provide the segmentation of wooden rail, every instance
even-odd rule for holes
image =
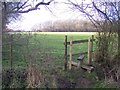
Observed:
[[[77,44],[84,43],[88,42],[88,39],[84,39],[86,40],[78,40],[72,41],[72,44]],[[90,42],[95,41],[95,39],[91,40],[93,39],[90,39]],[[67,45],[70,45],[70,42],[67,42]]]

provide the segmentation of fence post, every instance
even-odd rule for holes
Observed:
[[[93,53],[92,55],[93,51],[93,45],[94,39],[94,35],[92,35],[91,44],[91,61],[93,57]]]
[[[71,71],[72,65],[72,36],[70,36],[70,57],[69,68]]]
[[[91,41],[89,36],[88,41],[88,64],[92,63],[91,62]]]
[[[64,44],[65,49],[64,56],[64,68],[66,71],[67,67],[67,35],[65,35]]]
[[[12,52],[13,54],[12,49],[13,37],[12,33],[10,36],[10,65],[12,70],[12,63],[13,65],[12,58],[13,60],[12,56]]]

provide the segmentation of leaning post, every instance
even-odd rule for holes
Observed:
[[[64,44],[64,50],[65,48],[64,57],[64,70],[68,69],[67,68],[67,35],[65,35]]]
[[[92,63],[91,62],[91,41],[89,36],[88,41],[88,64]]]
[[[94,35],[92,35],[91,44],[91,61],[93,57],[93,45],[94,39]]]
[[[72,36],[70,36],[70,57],[69,68],[71,71],[72,65]]]
[[[11,32],[10,37],[10,66],[12,71],[13,63],[13,50],[12,46],[13,40],[13,36]]]

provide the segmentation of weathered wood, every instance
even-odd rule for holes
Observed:
[[[91,41],[92,39],[91,44],[91,53],[93,50],[93,42],[95,39],[94,40],[94,35],[92,35],[92,37]]]
[[[80,55],[77,59],[78,60],[83,60],[84,59],[84,55]]]
[[[69,69],[71,69],[72,61],[72,36],[70,36],[70,58]]]
[[[88,40],[86,39],[84,40],[78,40],[72,41],[72,44],[76,44],[88,42]],[[67,42],[67,45],[70,45],[70,42]],[[95,39],[92,40],[92,39],[89,41],[95,41]]]
[[[90,57],[91,61],[93,57],[93,45],[94,35],[92,35],[91,47],[91,51],[90,49],[91,55],[90,54],[91,59]]]
[[[12,70],[12,64],[13,64],[12,60],[13,58],[12,57],[13,53],[12,48],[13,36],[14,35],[10,35],[10,43],[11,41],[10,46],[10,65]]]
[[[81,66],[81,68],[89,71],[91,71],[95,68],[92,66],[86,65],[82,65],[84,66]]]
[[[71,66],[75,66],[78,67],[78,63],[73,61],[71,62]],[[68,64],[70,64],[70,61],[68,61]]]
[[[78,66],[78,69],[81,65],[82,61],[79,61],[78,64],[77,68]]]
[[[88,64],[92,63],[91,62],[91,56],[90,58],[91,54],[91,47],[90,36],[88,39]]]
[[[67,67],[67,35],[65,35],[64,45],[65,49],[64,56],[64,68],[66,71]]]

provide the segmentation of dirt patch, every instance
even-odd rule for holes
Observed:
[[[6,69],[8,70],[3,70],[2,73],[2,87],[4,88],[8,88],[12,87],[15,88],[19,88],[26,87],[26,81],[27,73],[25,69],[20,70],[10,69]]]
[[[93,82],[93,81],[87,78],[83,77],[79,78],[76,82],[76,88],[90,88],[92,86]]]
[[[94,82],[91,80],[85,77],[81,77],[76,80],[77,81],[72,82],[68,80],[65,78],[58,78],[57,81],[57,88],[91,88],[92,86],[93,84],[94,86]]]
[[[73,83],[66,79],[62,79],[60,78],[58,79],[57,80],[57,87],[60,88],[75,88],[76,83]]]

